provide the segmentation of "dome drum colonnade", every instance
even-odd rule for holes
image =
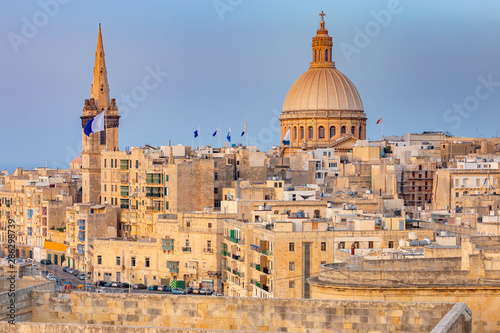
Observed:
[[[290,146],[292,150],[307,148],[315,148],[328,147],[336,140],[343,137],[352,136],[357,139],[366,139],[366,117],[360,96],[354,84],[342,73],[335,68],[335,64],[332,60],[332,39],[325,28],[322,11],[322,17],[317,35],[313,37],[312,46],[313,52],[309,70],[297,79],[290,89],[285,99],[282,113],[280,117],[281,125],[281,138],[285,136],[286,132],[290,129]]]

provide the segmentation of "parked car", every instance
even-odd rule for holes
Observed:
[[[43,265],[50,265],[52,264],[50,260],[47,259],[43,259],[39,262]]]
[[[147,286],[143,284],[134,284],[133,287],[133,289],[147,289]]]
[[[200,293],[200,289],[198,288],[193,288],[193,289],[192,293],[195,294],[199,294]]]
[[[173,288],[172,291],[173,294],[186,294],[185,290],[183,289],[177,288]]]
[[[128,283],[122,282],[118,284],[118,287],[121,288],[129,288],[130,285]]]
[[[213,291],[214,290],[208,289],[206,289],[206,295],[212,295]]]
[[[216,296],[222,296],[224,295],[220,292],[215,292],[211,295]]]
[[[77,270],[73,270],[72,274],[75,276],[77,276],[81,273]]]
[[[192,294],[193,292],[193,288],[189,287],[188,286],[185,290],[187,294]]]
[[[81,280],[85,280],[86,278],[85,274],[83,273],[82,273],[78,275],[78,279]]]
[[[199,293],[202,294],[207,295],[211,295],[213,291],[209,289],[202,288]]]
[[[48,271],[47,270],[43,270],[42,272],[41,270],[41,275],[48,275]]]
[[[106,287],[112,287],[113,284],[117,284],[117,282],[114,282],[112,281],[107,283],[103,286]]]
[[[158,287],[158,291],[169,292],[171,292],[171,287],[167,285],[161,285],[159,286]]]
[[[106,285],[108,283],[105,281],[97,281],[96,284],[97,286],[102,287]]]
[[[149,286],[148,290],[151,291],[157,291],[159,286],[157,285],[152,285],[150,286]]]

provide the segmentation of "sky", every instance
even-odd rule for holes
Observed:
[[[382,126],[374,124],[382,117],[383,136],[438,130],[447,131],[457,136],[498,137],[500,102],[500,1],[367,0],[363,1],[207,0],[129,1],[117,0],[45,0],[33,1],[1,0],[2,19],[0,25],[0,169],[47,167],[64,168],[81,152],[81,115],[85,99],[89,99],[99,22],[101,24],[111,98],[116,98],[120,115],[119,142],[120,150],[132,146],[180,144],[197,146],[200,142],[192,134],[200,126],[201,145],[218,146],[218,140],[211,135],[220,125],[223,143],[231,125],[233,143],[246,141],[240,135],[247,121],[249,144],[267,150],[280,143],[279,117],[287,92],[298,77],[308,69],[311,58],[311,40],[319,26],[319,11],[324,10],[326,27],[333,38],[333,58],[337,68],[355,84],[361,96],[367,118],[367,137],[372,140],[380,139]]]

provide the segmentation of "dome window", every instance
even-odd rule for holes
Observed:
[[[351,134],[353,134],[354,136],[355,132],[355,128],[353,125],[351,128]]]
[[[319,139],[324,139],[325,137],[325,133],[323,125],[322,127],[321,125],[318,129],[318,135]]]
[[[336,134],[336,130],[334,126],[331,126],[330,129],[330,138],[333,138]]]
[[[325,50],[325,61],[328,61],[328,50]]]
[[[304,139],[304,128],[302,125],[300,128],[300,139]]]
[[[341,134],[346,134],[346,128],[347,127],[343,126],[341,128]]]
[[[314,139],[314,131],[312,126],[309,126],[308,131],[308,139]]]
[[[294,126],[293,131],[293,139],[296,140],[297,138],[297,128],[298,127]]]

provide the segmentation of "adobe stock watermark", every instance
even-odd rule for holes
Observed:
[[[268,126],[261,128],[258,132],[256,137],[249,134],[249,142],[257,146],[264,146],[268,147],[270,145],[281,145],[281,137],[277,141],[275,137],[277,133],[278,137],[281,135],[281,124],[279,118],[281,114],[281,111],[273,107],[272,111],[273,115],[269,120]]]
[[[148,66],[145,69],[146,73],[143,77],[140,84],[137,85],[132,88],[129,93],[121,95],[116,102],[121,119],[121,121],[125,120],[129,115],[131,110],[136,109],[142,101],[146,99],[149,93],[159,87],[166,77],[170,76],[170,73],[161,71],[159,64],[155,68]],[[76,157],[81,155],[82,147],[82,141],[80,140],[72,146],[68,145],[65,146],[66,151],[65,164],[58,161],[51,162],[51,168],[58,168],[65,169]]]
[[[392,21],[393,16],[399,14],[404,10],[399,0],[390,0],[387,4],[387,9],[382,9],[378,11],[373,10],[369,13],[374,19],[366,23],[363,29],[357,26],[354,27],[355,37],[354,35],[353,44],[349,44],[345,42],[340,43],[340,48],[348,63],[351,63],[353,54],[360,54],[362,49],[364,49],[369,46],[373,39],[379,36],[383,28],[387,27]]]
[[[55,17],[59,12],[61,4],[62,6],[70,2],[70,0],[41,0],[36,3],[41,9],[33,14],[30,19],[24,15],[21,19],[22,25],[20,33],[10,32],[6,35],[14,52],[18,53],[22,44],[26,44],[36,36],[38,35],[39,31],[49,23],[50,19]]]
[[[472,113],[478,110],[481,101],[487,100],[500,86],[500,81],[493,81],[493,74],[489,74],[487,78],[485,78],[481,75],[476,78],[480,83],[476,85],[473,94],[469,95],[459,104],[455,104],[443,113],[443,120],[447,123],[453,123],[450,128],[458,129],[462,123],[463,120],[469,118]]]
[[[214,0],[212,4],[220,20],[222,21],[224,20],[224,16],[226,12],[231,12],[233,11],[235,7],[239,6],[243,1],[244,0]]]

